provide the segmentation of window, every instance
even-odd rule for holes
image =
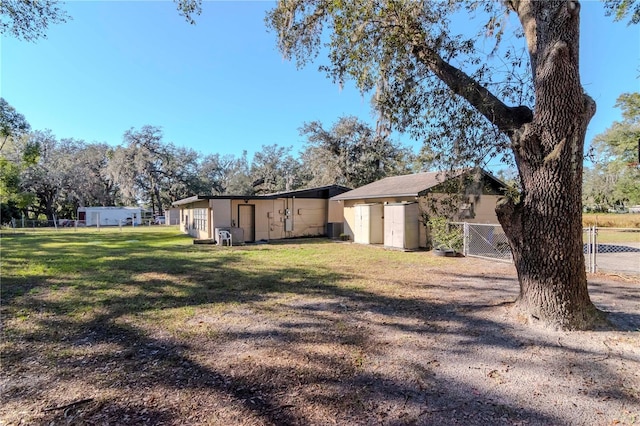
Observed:
[[[193,209],[193,228],[198,230],[207,231],[207,208],[203,209]]]

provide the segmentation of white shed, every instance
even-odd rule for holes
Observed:
[[[138,207],[121,207],[111,206],[109,207],[82,207],[78,208],[78,220],[87,226],[117,226],[125,223],[129,224],[142,225],[142,209]]]
[[[383,215],[384,209],[382,204],[377,203],[373,204],[359,204],[355,206],[355,219],[354,242],[364,244],[382,244],[384,240],[383,225]]]
[[[384,205],[384,245],[389,247],[414,250],[419,248],[420,236],[419,207],[418,203],[392,203]]]

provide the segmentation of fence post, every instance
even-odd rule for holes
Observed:
[[[587,270],[590,274],[592,272],[591,261],[592,260],[591,256],[592,246],[591,225],[587,228],[587,248],[586,252],[587,260]]]
[[[463,226],[463,254],[465,257],[468,256],[469,250],[469,223],[464,221]]]
[[[595,224],[593,227],[593,252],[592,257],[593,255],[593,260],[592,267],[593,273],[597,273],[597,253],[598,249],[597,236],[598,232],[597,227]]]
[[[588,267],[588,272],[593,273],[597,272],[596,257],[597,259],[597,226],[588,226],[588,243],[587,247]]]

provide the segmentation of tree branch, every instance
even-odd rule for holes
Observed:
[[[523,106],[510,107],[505,104],[486,88],[464,72],[448,63],[436,52],[427,46],[424,35],[421,29],[414,29],[414,34],[412,38],[412,52],[418,61],[426,66],[456,94],[464,98],[501,131],[510,136],[523,125],[533,120],[533,113],[530,108]]]

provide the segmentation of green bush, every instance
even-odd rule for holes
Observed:
[[[460,229],[450,225],[446,217],[433,217],[428,220],[434,248],[442,250],[451,250],[459,252],[463,249],[463,234]]]

